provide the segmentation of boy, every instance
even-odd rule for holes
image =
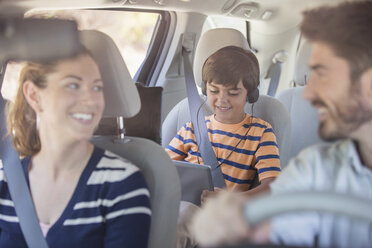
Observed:
[[[207,117],[205,122],[198,125],[207,125],[209,138],[224,177],[228,190],[234,190],[251,194],[268,189],[268,184],[277,177],[280,171],[279,153],[275,135],[270,124],[260,119],[245,113],[244,108],[246,102],[257,102],[259,79],[260,74],[258,62],[254,54],[239,47],[229,46],[221,49],[210,56],[203,65],[202,74],[203,83],[202,88],[203,93],[207,95],[208,102],[214,113],[213,115]],[[167,147],[166,150],[172,159],[197,163],[203,163],[195,137],[193,123],[187,122],[180,130]],[[261,185],[248,192],[257,173]],[[205,190],[202,196],[202,201],[212,193]]]

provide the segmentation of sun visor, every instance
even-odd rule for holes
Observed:
[[[68,20],[50,19],[37,19],[29,18],[25,19],[21,18],[1,17],[0,20],[0,61],[15,60],[13,61],[28,60],[42,62],[71,56],[77,53],[80,47],[79,37],[77,28],[77,24],[73,21]]]

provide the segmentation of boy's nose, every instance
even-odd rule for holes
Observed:
[[[228,101],[228,97],[226,93],[221,92],[217,97],[218,101],[219,102],[223,103],[227,101]]]

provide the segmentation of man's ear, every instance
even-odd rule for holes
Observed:
[[[360,80],[360,87],[361,93],[360,91],[361,96],[365,97],[372,105],[372,67],[368,69],[361,75]]]
[[[41,112],[43,111],[40,100],[40,90],[32,81],[28,80],[24,82],[23,87],[23,93],[25,97],[25,98],[28,103],[36,113]]]

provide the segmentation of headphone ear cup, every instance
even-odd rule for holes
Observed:
[[[204,81],[202,81],[201,84],[201,88],[202,94],[206,96],[207,94],[206,85]]]
[[[247,95],[247,102],[253,104],[251,103],[255,103],[258,100],[259,96],[259,92],[258,88],[255,88],[254,90]]]

